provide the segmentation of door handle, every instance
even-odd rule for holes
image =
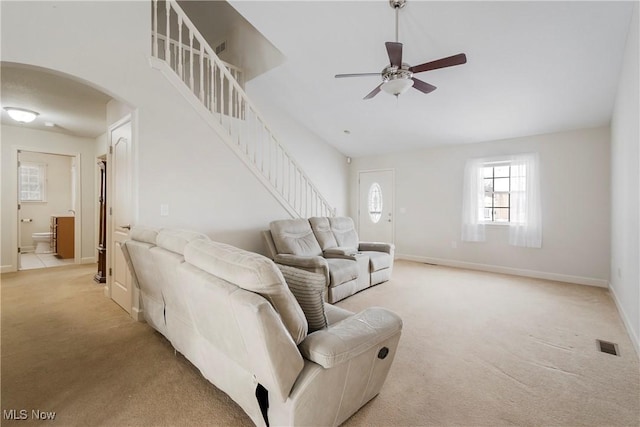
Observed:
[[[131,228],[130,224],[125,225],[119,227],[125,229],[130,230]]]

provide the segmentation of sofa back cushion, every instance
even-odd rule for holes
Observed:
[[[330,217],[328,220],[332,231],[335,237],[338,247],[350,248],[354,250],[358,250],[359,244],[359,239],[353,221],[350,217]]]
[[[306,338],[308,327],[304,314],[285,282],[281,273],[272,261],[261,255],[243,250],[226,244],[200,239],[191,242],[185,247],[184,256],[186,262],[208,273],[239,287],[259,294],[269,301],[275,310],[280,316],[285,327],[289,332],[293,341],[298,344]]]
[[[134,240],[140,242],[147,243],[155,246],[159,230],[155,228],[148,227],[142,226],[135,226],[131,228],[129,235],[129,239]]]
[[[198,352],[190,358],[204,376],[236,399],[240,397],[255,406],[255,397],[242,391],[247,381],[254,381],[263,385],[269,392],[269,400],[284,402],[304,365],[302,357],[288,330],[284,326],[281,317],[267,300],[257,293],[251,292],[207,272],[185,261],[178,268],[181,291],[185,296],[197,335]],[[185,255],[190,259],[188,247]]]
[[[309,218],[309,222],[316,238],[320,246],[323,251],[327,249],[334,248],[339,246],[333,233],[330,225],[329,218],[325,217],[313,217]]]
[[[318,256],[322,255],[322,250],[307,219],[293,219],[289,220],[278,220],[270,223],[270,228],[273,240],[279,254],[291,254],[301,256]]]
[[[206,235],[193,231],[183,230],[161,229],[158,234],[156,241],[157,246],[175,253],[183,255],[185,246],[191,241],[196,240],[210,240]]]

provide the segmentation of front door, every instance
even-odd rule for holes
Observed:
[[[394,170],[378,170],[376,171],[359,171],[359,237],[361,241],[368,241],[392,243],[394,239],[394,225],[393,221],[394,203],[393,191],[394,181]]]
[[[121,246],[128,239],[132,216],[132,169],[131,165],[132,143],[131,121],[127,120],[113,127],[110,133],[111,171],[110,208],[110,237],[111,241],[109,261],[111,270],[109,277],[111,298],[130,314],[133,302],[132,277],[123,254]]]

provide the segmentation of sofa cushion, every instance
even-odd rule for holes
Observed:
[[[322,251],[307,219],[292,219],[290,220],[278,220],[270,223],[270,228],[275,246],[279,254],[291,254],[301,256],[320,256]]]
[[[338,246],[352,248],[357,251],[359,244],[359,240],[353,221],[350,217],[332,217],[328,218],[331,229],[335,237]]]
[[[326,289],[326,280],[324,275],[307,271],[292,267],[279,264],[276,264],[282,273],[289,288],[294,295],[306,317],[308,325],[308,333],[327,327],[328,322],[325,312],[324,297],[324,293]]]
[[[325,303],[325,312],[327,320],[327,325],[329,326],[352,316],[354,313],[350,311],[344,309],[328,303]]]
[[[130,229],[129,239],[137,241],[147,243],[152,245],[156,245],[157,237],[159,230],[155,228],[146,227],[142,226],[135,226]]]
[[[303,312],[286,284],[281,272],[272,261],[261,255],[243,250],[226,244],[201,239],[197,239],[190,242],[185,246],[184,253],[185,261],[192,265],[239,287],[259,294],[269,301],[281,318],[283,323],[297,345],[307,336],[307,323]]]
[[[358,266],[355,260],[338,258],[328,258],[327,262],[329,266],[330,286],[337,286],[357,278],[358,276]]]
[[[156,242],[157,246],[175,253],[184,254],[184,247],[191,241],[200,239],[203,240],[209,240],[208,236],[201,233],[185,230],[177,230],[163,229],[158,232]]]
[[[329,219],[326,217],[313,217],[309,218],[309,222],[316,238],[322,250],[324,251],[328,249],[337,247],[338,245],[330,226]]]
[[[369,256],[370,264],[370,271],[373,272],[377,271],[391,267],[392,259],[391,255],[387,253],[383,252],[368,251],[364,251],[363,254]]]

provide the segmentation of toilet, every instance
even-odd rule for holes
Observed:
[[[32,238],[34,243],[35,251],[36,254],[43,254],[52,252],[50,243],[51,241],[51,232],[40,232],[32,234]]]

